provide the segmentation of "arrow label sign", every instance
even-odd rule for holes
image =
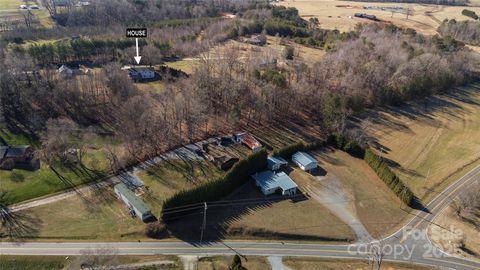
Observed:
[[[138,38],[146,38],[147,36],[147,28],[127,28],[126,31],[126,37],[129,38],[136,38],[136,55],[134,58],[137,64],[139,64],[141,59],[141,56],[139,55]]]

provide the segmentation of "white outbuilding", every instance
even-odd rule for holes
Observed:
[[[310,171],[318,167],[318,161],[310,155],[308,153],[299,151],[292,156],[292,161],[299,167],[303,170],[306,171]]]

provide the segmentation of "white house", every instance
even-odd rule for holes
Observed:
[[[256,182],[256,184],[260,189],[264,195],[268,195],[273,194],[277,192],[285,196],[290,196],[296,194],[297,189],[297,185],[288,175],[283,172],[277,173],[270,171],[265,171],[263,172],[254,174],[252,177]]]
[[[153,68],[131,68],[129,70],[128,69],[129,75],[132,79],[137,80],[153,79],[155,76],[155,72]]]
[[[81,74],[80,67],[78,64],[62,64],[57,70],[57,72],[63,76],[69,77],[75,75]]]
[[[150,208],[138,197],[125,185],[125,184],[121,183],[114,186],[114,191],[117,195],[119,199],[120,199],[125,203],[129,210],[134,212],[137,217],[144,221],[148,219],[153,217]]]
[[[305,171],[309,171],[314,169],[318,167],[318,161],[310,155],[308,153],[302,152],[299,151],[292,156],[292,161],[299,167],[303,170]]]

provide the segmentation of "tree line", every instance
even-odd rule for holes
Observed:
[[[480,22],[476,21],[457,21],[454,19],[449,20],[447,19],[442,22],[442,24],[438,28],[438,32],[443,36],[447,37],[451,37],[458,40],[469,44],[476,45],[480,45]]]

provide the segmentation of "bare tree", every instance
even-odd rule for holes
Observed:
[[[383,260],[384,256],[383,249],[383,243],[380,241],[375,241],[369,245],[369,254],[367,255],[369,259],[369,264],[372,270],[380,270]]]

